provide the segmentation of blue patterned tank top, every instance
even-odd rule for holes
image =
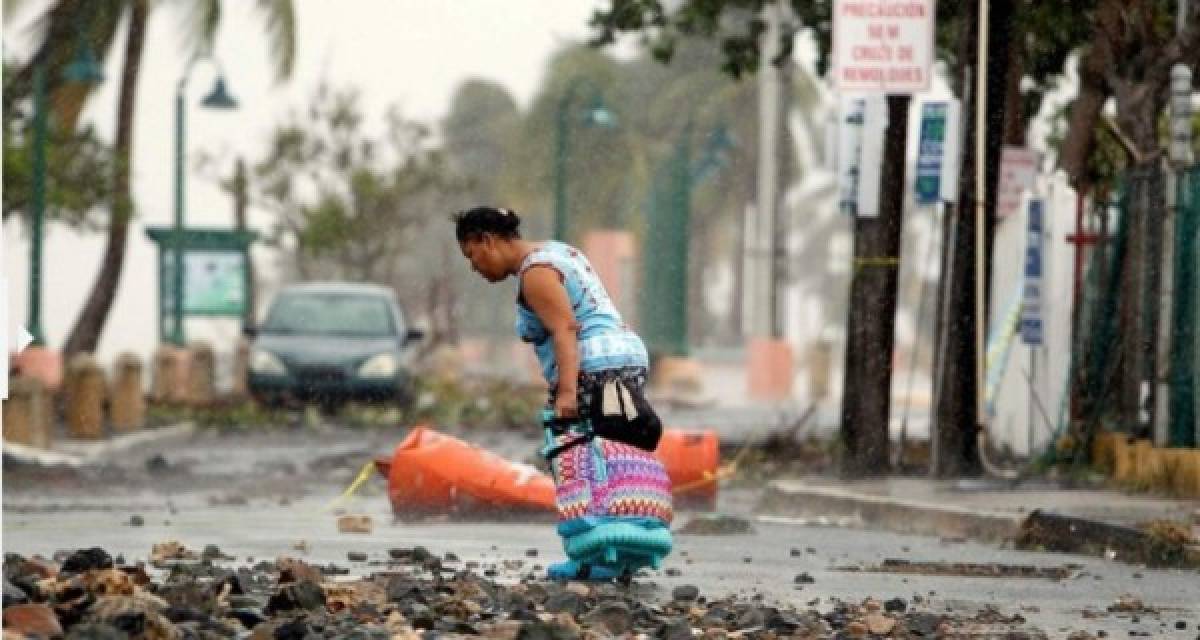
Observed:
[[[626,326],[595,271],[582,253],[569,245],[555,241],[547,241],[526,256],[518,272],[518,287],[516,333],[520,339],[533,345],[546,380],[552,387],[558,383],[558,369],[551,337],[538,317],[525,303],[520,290],[520,277],[532,266],[548,266],[558,272],[563,282],[579,328],[578,345],[581,372],[593,372],[632,366],[648,367],[648,357],[646,349],[640,338]]]

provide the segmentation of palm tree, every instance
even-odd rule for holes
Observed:
[[[123,266],[130,220],[134,210],[130,188],[130,173],[133,157],[133,126],[135,114],[137,84],[144,47],[147,19],[154,3],[150,0],[57,0],[50,5],[40,20],[42,34],[34,56],[19,73],[18,80],[31,77],[34,65],[45,64],[52,108],[59,126],[74,128],[80,112],[90,93],[90,87],[59,81],[66,65],[73,58],[82,38],[102,60],[112,53],[116,33],[122,20],[128,20],[116,118],[114,189],[106,245],[100,268],[90,294],[63,348],[64,356],[95,350],[111,308]],[[270,56],[274,63],[277,81],[291,77],[295,59],[295,12],[292,0],[257,0],[257,8],[264,18]],[[221,18],[223,3],[219,0],[191,0],[187,24],[191,31],[186,41],[194,54],[211,50]],[[6,0],[5,9],[10,16],[21,2],[17,0]]]

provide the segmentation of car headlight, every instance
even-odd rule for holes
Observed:
[[[398,363],[397,359],[393,353],[388,352],[379,354],[368,359],[359,367],[358,372],[359,377],[366,378],[386,378],[394,376],[398,369]]]
[[[260,374],[281,375],[286,374],[286,369],[281,361],[273,354],[267,351],[260,349],[256,349],[251,354],[249,365],[250,370],[256,373]]]

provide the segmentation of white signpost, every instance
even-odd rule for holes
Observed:
[[[879,212],[879,187],[881,178],[883,137],[888,123],[886,104],[882,97],[877,95],[843,97],[840,104],[837,126],[836,162],[839,190],[839,208],[844,214],[862,217],[876,217]]]
[[[839,208],[842,213],[853,216],[857,214],[860,175],[862,131],[865,118],[865,100],[861,98],[843,98],[839,103],[838,115],[835,129],[836,133],[836,142],[833,148],[836,154],[835,164],[837,175],[839,199]]]
[[[834,7],[832,48],[834,85],[841,92],[877,92],[891,94],[910,94],[930,90],[934,48],[935,0],[836,0]]]

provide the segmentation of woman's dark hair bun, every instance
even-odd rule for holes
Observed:
[[[521,222],[520,218],[516,212],[510,209],[500,208],[499,211],[503,214],[502,225],[508,228],[515,232],[519,227]]]
[[[460,243],[477,239],[487,232],[506,239],[519,238],[520,217],[515,211],[506,208],[490,206],[478,206],[473,208],[459,212],[454,217],[456,225],[456,237]]]

